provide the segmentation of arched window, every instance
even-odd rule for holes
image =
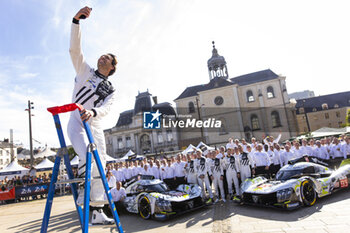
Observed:
[[[278,112],[276,111],[274,111],[271,113],[272,127],[276,128],[274,127],[280,127],[281,125],[280,117]]]
[[[147,148],[151,146],[151,143],[149,135],[145,134],[141,136],[140,139],[140,144],[141,148]]]
[[[195,111],[194,103],[193,102],[189,102],[188,105],[188,112],[190,113],[194,113]]]
[[[173,141],[173,137],[172,130],[168,130],[166,131],[167,137],[167,141],[169,142]]]
[[[259,124],[259,120],[257,116],[258,115],[253,114],[251,117],[251,122],[252,130],[259,130],[260,128]]]
[[[247,101],[250,102],[254,102],[254,98],[253,93],[251,90],[248,90],[246,94],[247,96]]]
[[[270,86],[268,87],[267,88],[267,98],[274,98],[275,97],[273,88],[274,87]]]

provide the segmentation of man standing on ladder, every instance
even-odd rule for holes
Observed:
[[[78,176],[82,178],[85,176],[85,165],[88,142],[82,121],[86,121],[90,124],[91,131],[95,140],[103,168],[105,170],[106,162],[106,152],[104,134],[101,125],[101,121],[105,115],[109,112],[111,106],[114,101],[114,89],[112,85],[108,80],[108,77],[115,73],[117,61],[115,55],[109,53],[101,56],[98,60],[97,65],[97,70],[95,70],[86,63],[81,48],[81,42],[80,19],[88,18],[92,9],[88,7],[84,7],[77,12],[73,19],[71,29],[70,54],[76,73],[74,89],[72,98],[72,102],[82,105],[84,109],[80,114],[77,109],[71,113],[68,125],[68,135],[75,151],[79,155]],[[90,196],[91,202],[104,201],[104,188],[96,165],[93,159],[92,164],[92,172],[91,191]],[[92,214],[91,224],[113,224],[114,220],[107,217],[102,209],[104,204],[95,206],[91,206]],[[84,190],[80,188],[77,204],[82,205],[84,198]]]

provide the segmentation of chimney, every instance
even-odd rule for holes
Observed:
[[[152,98],[154,102],[154,104],[158,104],[157,97],[158,96],[152,96]]]

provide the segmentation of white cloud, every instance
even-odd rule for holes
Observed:
[[[38,76],[39,74],[40,73],[35,73],[25,72],[27,73],[23,73],[19,75],[21,78],[33,78]]]
[[[287,76],[288,92],[312,89],[318,94],[324,94],[349,90],[344,84],[350,75],[347,64],[350,51],[350,34],[347,29],[350,16],[347,11],[349,4],[343,0],[331,5],[325,1],[235,1],[229,0],[207,1],[171,0],[147,1],[143,0],[125,1],[111,1],[89,1],[85,2],[65,1],[46,2],[49,17],[45,25],[40,29],[43,35],[41,44],[46,52],[28,56],[21,60],[6,56],[0,58],[0,68],[6,67],[0,75],[0,84],[8,83],[13,74],[37,74],[38,79],[45,81],[45,90],[38,90],[34,84],[20,83],[13,85],[15,91],[4,90],[0,97],[0,105],[1,109],[14,115],[4,114],[0,120],[7,123],[2,125],[0,134],[8,132],[8,127],[18,127],[15,131],[22,133],[23,142],[27,141],[26,136],[27,120],[23,110],[28,99],[34,100],[36,107],[36,115],[33,119],[37,135],[36,139],[58,144],[51,117],[45,111],[45,107],[69,103],[73,84],[74,72],[69,60],[68,53],[70,22],[75,13],[86,4],[93,8],[90,19],[81,20],[83,47],[87,62],[94,67],[99,56],[107,52],[116,53],[119,61],[117,73],[110,79],[116,88],[117,101],[111,113],[104,121],[105,128],[115,126],[120,112],[133,108],[135,97],[139,91],[145,91],[148,87],[152,94],[157,95],[159,100],[171,102],[188,86],[209,82],[206,64],[211,55],[211,41],[215,40],[220,55],[225,56],[231,77],[269,68],[279,74]],[[28,66],[36,63],[44,67]]]

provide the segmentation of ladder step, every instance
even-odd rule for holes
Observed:
[[[90,200],[90,201],[89,205],[91,206],[95,206],[109,204],[108,200],[94,201]],[[83,206],[84,203],[78,203],[79,206]]]
[[[64,184],[77,183],[81,183],[85,181],[85,179],[83,178],[76,178],[72,179],[62,180],[56,182],[56,184]]]

